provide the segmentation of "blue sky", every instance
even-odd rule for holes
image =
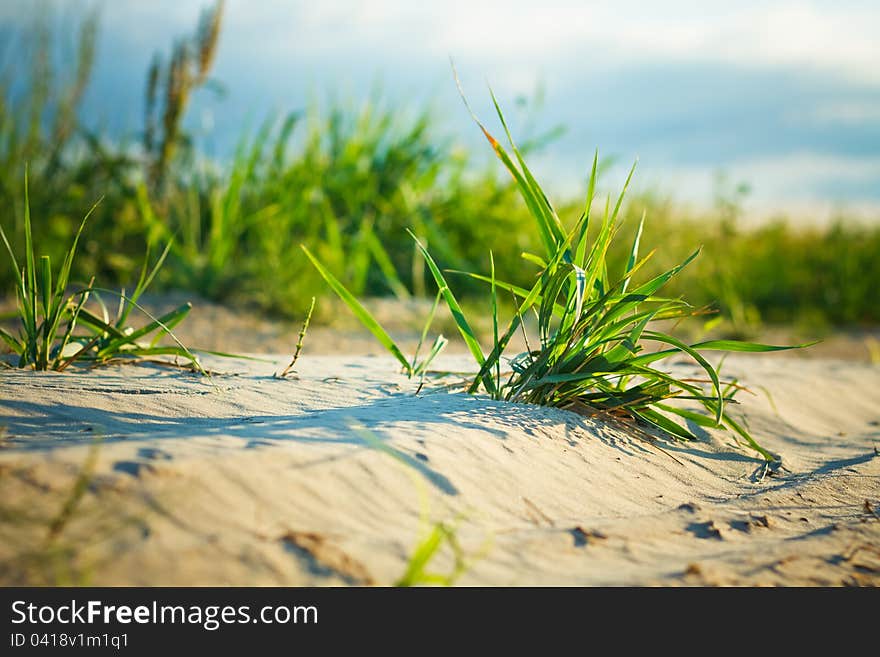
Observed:
[[[310,97],[335,95],[358,103],[379,81],[389,101],[415,108],[431,102],[439,119],[438,131],[479,149],[484,148],[455,91],[448,60],[454,58],[466,90],[480,116],[491,118],[484,85],[488,79],[505,107],[541,86],[546,94],[537,127],[563,124],[568,131],[537,158],[535,169],[561,194],[579,190],[595,146],[621,163],[610,178],[623,178],[623,165],[639,157],[639,184],[673,191],[680,200],[708,203],[717,171],[753,186],[749,204],[756,210],[782,209],[819,217],[834,208],[877,208],[880,202],[880,2],[563,2],[448,0],[442,2],[229,0],[214,75],[229,91],[221,100],[203,92],[191,114],[196,125],[211,128],[210,144],[221,153],[245,125],[253,125],[268,114],[302,108]],[[88,5],[100,7],[102,27],[95,81],[85,104],[89,116],[109,122],[117,132],[134,134],[140,126],[144,77],[152,53],[167,52],[174,37],[191,32],[204,2],[195,0],[105,1],[48,0],[46,4],[62,17]],[[5,0],[0,6],[0,24],[23,25],[35,2]]]

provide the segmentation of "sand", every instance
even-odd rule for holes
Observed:
[[[864,363],[757,356],[728,358],[724,370],[755,390],[735,408],[765,447],[782,455],[785,469],[765,475],[760,460],[722,433],[700,430],[696,444],[659,443],[661,450],[618,427],[561,410],[497,402],[428,385],[419,393],[387,357],[304,355],[291,379],[273,378],[289,357],[270,358],[273,362],[206,359],[216,373],[210,380],[152,363],[53,374],[3,370],[0,379],[0,584],[180,585],[389,585],[401,578],[420,535],[436,522],[451,523],[466,558],[460,585],[878,585],[880,577],[880,367]],[[449,573],[453,564],[448,544],[429,565],[432,572]],[[466,370],[467,360],[451,355],[441,365]],[[680,373],[694,369],[684,361],[674,365]]]

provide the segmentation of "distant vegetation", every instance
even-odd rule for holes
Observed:
[[[435,131],[433,115],[372,100],[357,109],[339,103],[324,110],[312,108],[267,120],[255,134],[242,135],[234,158],[220,164],[205,161],[183,123],[190,97],[210,82],[211,66],[222,38],[222,2],[205,12],[194,34],[176,42],[169,56],[157,56],[144,77],[144,127],[126,144],[85,127],[79,108],[96,59],[97,16],[82,17],[72,63],[59,68],[56,37],[45,23],[15,35],[0,74],[0,220],[15,252],[22,252],[25,239],[23,177],[29,167],[31,216],[34,238],[53,262],[62,262],[88,207],[103,196],[84,233],[70,281],[85,283],[93,274],[106,285],[135,286],[147,243],[173,244],[153,287],[186,289],[217,301],[252,304],[275,315],[301,315],[311,297],[332,294],[298,246],[301,242],[356,295],[435,296],[436,290],[424,260],[405,230],[409,227],[444,269],[488,271],[487,245],[493,249],[498,278],[530,288],[535,274],[518,257],[522,251],[539,252],[540,236],[512,181],[474,164],[475,159]],[[694,244],[704,244],[703,255],[669,284],[667,294],[685,294],[693,304],[713,304],[723,312],[725,333],[747,335],[763,322],[803,322],[811,325],[864,325],[880,323],[880,222],[868,227],[841,219],[824,228],[803,228],[782,220],[757,227],[743,227],[736,193],[721,196],[716,208],[701,215],[683,214],[674,201],[654,194],[633,193],[621,210],[621,236],[611,244],[607,261],[616,271],[623,269],[641,215],[649,216],[641,244],[664,247],[644,269],[645,276],[660,274],[686,258]],[[12,263],[0,258],[0,290],[12,294],[16,286]],[[455,288],[465,302],[470,295],[485,299],[485,286],[462,278]],[[561,216],[576,216],[581,200],[555,202]]]

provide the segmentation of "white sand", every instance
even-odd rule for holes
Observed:
[[[782,454],[787,471],[759,479],[760,461],[725,434],[701,432],[697,444],[662,444],[668,455],[610,425],[555,409],[508,404],[427,387],[420,396],[387,357],[305,357],[294,380],[277,380],[271,374],[285,365],[213,359],[209,366],[229,374],[213,377],[213,385],[193,375],[157,366],[123,366],[61,374],[5,371],[0,374],[0,427],[7,427],[0,457],[0,580],[1,584],[63,582],[103,585],[283,585],[392,584],[402,575],[420,530],[421,490],[432,521],[450,521],[460,514],[457,536],[473,559],[458,583],[469,585],[879,584],[880,562],[880,367],[853,363],[761,357],[729,358],[724,371],[757,390],[761,385],[772,391],[775,411],[764,394],[744,395],[737,409],[766,448]],[[102,438],[88,489],[49,541],[47,528],[59,514],[95,438]],[[352,426],[369,426],[383,447],[364,441]],[[445,549],[431,570],[447,572],[451,562]],[[466,368],[466,361],[453,357],[446,365]]]

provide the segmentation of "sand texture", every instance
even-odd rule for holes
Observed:
[[[853,362],[755,357],[728,358],[723,370],[754,390],[736,409],[766,448],[783,455],[785,469],[765,476],[760,461],[725,434],[697,428],[699,442],[650,444],[616,425],[561,410],[497,402],[428,385],[416,396],[417,383],[402,377],[389,357],[305,356],[291,379],[273,378],[288,358],[268,362],[210,359],[211,381],[177,369],[147,364],[48,374],[6,370],[0,374],[0,580],[1,584],[186,585],[389,585],[399,580],[426,522],[452,523],[467,566],[457,583],[473,585],[877,585],[880,578],[880,367]],[[429,565],[432,572],[449,573],[453,561],[448,544]],[[467,368],[467,361],[453,355],[441,364],[450,369]],[[683,360],[674,366],[683,374],[694,368]]]

